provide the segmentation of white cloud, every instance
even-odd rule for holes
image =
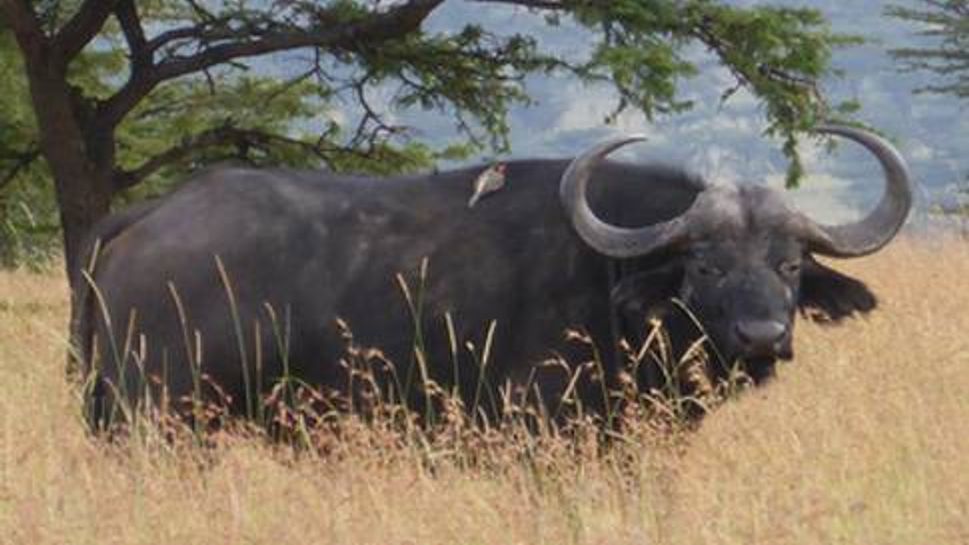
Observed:
[[[904,145],[904,148],[907,156],[914,161],[928,161],[936,158],[937,154],[936,150],[917,138],[913,137],[908,139]]]
[[[851,181],[823,173],[815,173],[806,176],[802,181],[800,187],[786,192],[787,200],[794,208],[803,212],[813,219],[825,224],[835,224],[860,218],[862,212],[859,207],[852,204],[851,191]],[[776,173],[768,176],[767,181],[769,186],[780,189],[784,188],[785,180],[783,173]]]

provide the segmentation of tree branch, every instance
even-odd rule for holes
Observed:
[[[32,144],[27,150],[17,153],[12,153],[3,159],[14,159],[14,165],[0,179],[0,191],[12,182],[20,172],[30,166],[40,155],[40,149]]]
[[[245,33],[235,31],[223,27],[230,22],[225,19],[214,19],[194,26],[177,28],[166,31],[151,39],[145,44],[152,53],[174,42],[181,40],[195,39],[205,42],[209,42],[246,37]]]
[[[758,76],[790,88],[798,88],[806,92],[816,100],[823,113],[828,108],[823,93],[819,90],[817,82],[781,69],[763,64],[756,65],[756,73],[747,73],[736,66],[731,60],[731,50],[737,48],[717,33],[712,27],[707,19],[698,25],[692,32],[697,39],[715,53],[723,66],[727,67],[737,82],[736,87],[729,89],[722,97],[728,97],[743,87],[755,88],[755,83],[751,78]]]
[[[327,153],[349,152],[348,149],[335,147],[327,148],[322,140],[314,144],[284,136],[254,129],[242,129],[226,124],[183,139],[180,143],[153,157],[131,170],[116,170],[113,181],[115,189],[119,191],[134,187],[164,167],[176,164],[188,159],[206,149],[227,145],[233,145],[240,149],[256,148],[267,151],[274,146],[295,146],[328,162]]]
[[[508,4],[521,6],[529,8],[559,10],[564,10],[568,7],[565,2],[553,0],[474,0],[475,2],[484,3]]]
[[[391,125],[385,122],[383,117],[370,103],[365,92],[372,75],[368,74],[350,84],[358,104],[363,110],[363,114],[347,146],[352,149],[360,148],[366,141],[369,148],[373,148],[382,135],[392,135],[401,133],[406,129],[401,126]]]
[[[177,31],[180,37],[199,39],[201,48],[198,53],[186,56],[177,56],[132,72],[130,79],[117,93],[101,104],[99,114],[104,122],[110,126],[116,125],[143,98],[162,82],[207,69],[230,60],[307,47],[337,49],[351,49],[365,43],[369,48],[384,41],[400,38],[418,29],[427,16],[445,0],[411,0],[406,3],[349,24],[334,24],[330,27],[305,30],[294,28],[274,29],[263,32],[233,32],[222,29],[215,32],[215,36],[208,34],[202,25]],[[230,41],[205,47],[209,39],[224,38]],[[149,50],[160,46],[153,40],[148,42]],[[319,18],[324,19],[328,14],[322,11]]]
[[[907,21],[917,23],[919,28],[918,35],[931,39],[934,45],[923,47],[908,47],[889,49],[889,54],[900,63],[899,69],[904,72],[926,71],[935,76],[936,81],[927,83],[917,88],[916,93],[927,92],[952,95],[960,98],[969,96],[969,50],[966,46],[966,39],[969,35],[969,3],[963,2],[923,0],[924,7],[914,8],[891,5],[885,10],[888,15]]]
[[[152,64],[152,52],[148,46],[138,11],[134,0],[120,0],[114,10],[114,14],[120,25],[129,49],[133,71],[141,71]]]
[[[110,15],[116,4],[116,0],[85,0],[73,17],[57,32],[53,39],[53,46],[60,56],[60,60],[65,65],[82,51],[87,44],[100,32],[105,22]]]
[[[208,130],[194,136],[183,138],[180,143],[154,156],[135,168],[130,170],[117,169],[113,177],[113,185],[116,191],[120,191],[133,187],[146,179],[153,174],[166,166],[178,163],[184,160],[201,149],[221,145],[230,140],[230,136],[233,129],[224,126]]]

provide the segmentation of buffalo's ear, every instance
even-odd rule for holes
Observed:
[[[682,282],[683,272],[682,267],[677,264],[668,264],[629,274],[618,281],[611,291],[611,300],[614,308],[623,313],[647,314],[654,308],[676,295]]]
[[[823,322],[836,322],[859,313],[868,313],[876,307],[877,301],[875,296],[863,282],[847,276],[818,262],[811,256],[807,256],[802,264],[801,282],[799,308],[804,315],[811,319]]]

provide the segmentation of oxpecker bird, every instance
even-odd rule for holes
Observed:
[[[468,208],[473,208],[481,198],[502,188],[505,183],[505,173],[506,165],[503,163],[496,163],[483,171],[475,180],[473,187],[474,192],[468,202]]]

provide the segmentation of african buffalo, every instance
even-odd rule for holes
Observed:
[[[756,382],[770,376],[778,359],[789,359],[796,310],[810,309],[832,320],[873,309],[877,302],[864,284],[820,264],[813,256],[858,257],[878,251],[896,235],[912,206],[912,184],[903,158],[887,141],[863,129],[826,125],[818,131],[851,139],[870,150],[885,171],[886,188],[876,209],[857,223],[822,226],[784,204],[781,192],[761,185],[711,185],[677,168],[628,164],[604,160],[608,153],[641,137],[621,137],[596,146],[572,160],[521,160],[506,163],[507,186],[470,210],[465,204],[480,168],[389,178],[353,177],[320,172],[222,167],[204,171],[162,199],[110,217],[93,231],[88,289],[79,295],[75,334],[94,383],[90,396],[93,423],[104,424],[123,401],[213,395],[219,389],[237,415],[251,413],[252,403],[282,377],[294,377],[321,390],[348,393],[346,323],[357,346],[374,347],[397,366],[393,381],[410,383],[422,375],[457,391],[468,407],[481,396],[496,399],[498,385],[511,385],[553,407],[568,388],[589,407],[602,411],[621,374],[620,340],[641,341],[645,320],[675,298],[697,319],[722,362],[737,362]],[[701,333],[675,311],[668,319],[675,350],[682,353]],[[589,361],[594,353],[602,368],[574,385],[564,367],[544,364],[553,355],[573,364]],[[643,390],[658,387],[662,372],[647,365],[635,377]],[[565,330],[585,331],[592,343],[565,342]],[[484,366],[479,360],[490,328],[490,356]],[[415,275],[425,258],[430,267],[423,282]],[[404,299],[401,278],[409,285],[410,304]]]

